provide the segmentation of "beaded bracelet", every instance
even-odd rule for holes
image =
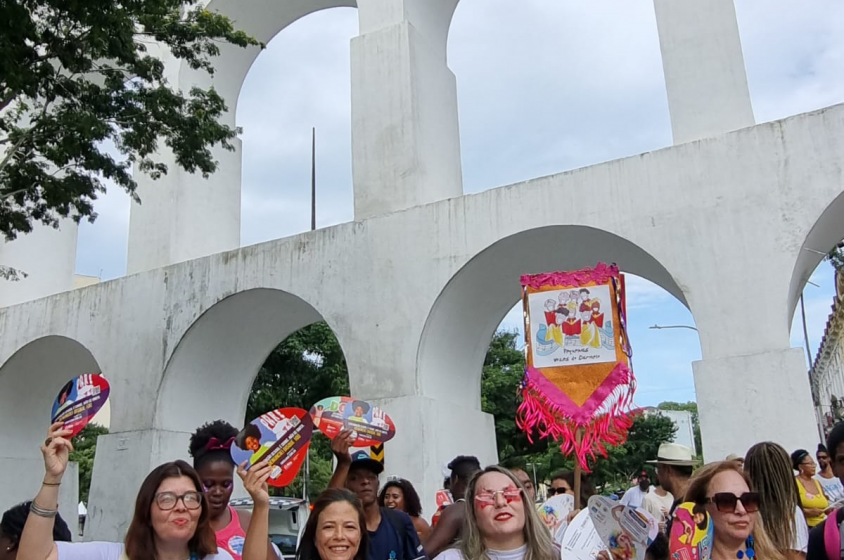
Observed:
[[[51,509],[45,509],[37,505],[34,499],[30,506],[30,511],[34,514],[41,517],[48,518],[53,518],[57,515],[58,511],[57,509],[49,510]]]

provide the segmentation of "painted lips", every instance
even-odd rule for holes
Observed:
[[[503,522],[507,521],[513,517],[513,515],[509,513],[498,513],[494,518],[496,521]]]

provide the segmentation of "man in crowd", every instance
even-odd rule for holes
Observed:
[[[465,492],[470,478],[477,472],[481,470],[480,464],[477,458],[472,456],[458,456],[449,463],[448,467],[451,471],[451,480],[450,484],[451,492],[455,502],[447,507],[442,513],[437,523],[425,541],[425,550],[430,558],[434,558],[458,539],[462,527],[465,510]]]
[[[839,508],[824,521],[810,531],[806,560],[841,560],[841,543],[844,543],[844,508]],[[844,422],[839,422],[833,428],[829,434],[826,445],[834,474],[844,483]],[[829,547],[825,538],[826,525],[831,522],[839,526],[830,532]],[[827,552],[828,550],[838,552],[834,556],[830,557]]]
[[[637,485],[627,490],[624,494],[620,501],[621,505],[629,506],[637,508],[641,507],[644,499],[650,489],[650,479],[649,475],[646,471],[642,470],[639,475],[637,481]]]
[[[364,452],[352,456],[349,451],[354,439],[352,430],[343,430],[332,441],[331,448],[337,460],[337,466],[329,484],[329,488],[347,488],[358,496],[364,509],[369,540],[368,560],[428,560],[419,541],[417,533],[409,516],[403,512],[379,507],[377,498],[379,487],[378,475],[383,471],[383,464],[372,459]]]
[[[516,462],[511,460],[509,461],[504,461],[499,465],[510,470],[522,484],[526,490],[531,503],[536,503],[536,489],[531,478],[525,470],[526,465],[521,462]]]
[[[676,507],[682,503],[697,461],[694,459],[691,448],[676,443],[668,443],[660,445],[656,459],[648,463],[656,463],[656,471],[658,483],[664,490],[672,495],[675,499],[666,517],[667,521],[665,526],[666,534],[670,534],[671,522]]]

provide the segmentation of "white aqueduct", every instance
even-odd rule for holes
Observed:
[[[141,177],[142,206],[132,207],[127,277],[70,292],[76,230],[40,232],[0,248],[0,261],[34,273],[28,282],[3,286],[0,324],[0,505],[33,496],[41,475],[39,448],[55,389],[71,375],[102,370],[112,383],[112,433],[99,439],[85,538],[120,539],[127,526],[139,482],[154,465],[186,455],[188,433],[212,416],[242,422],[249,388],[265,356],[288,334],[322,319],[335,330],[347,358],[353,395],[378,402],[394,417],[399,435],[389,446],[390,470],[418,482],[427,505],[441,481],[440,465],[458,453],[472,453],[491,463],[497,457],[492,418],[480,410],[480,375],[485,352],[496,327],[517,299],[520,274],[583,267],[601,258],[660,285],[689,307],[699,331],[703,359],[693,365],[706,456],[716,459],[767,438],[793,449],[817,432],[803,354],[789,345],[790,321],[804,283],[824,252],[844,235],[844,105],[757,125],[753,119],[733,0],[654,0],[675,146],[468,196],[462,190],[455,78],[446,63],[446,42],[456,0],[210,0],[209,8],[231,15],[240,26],[266,43],[293,21],[321,9],[358,5],[360,35],[352,41],[352,130],[355,221],[240,249],[240,151],[220,154],[221,170],[207,181],[174,171],[159,185]],[[230,48],[219,58],[213,83],[234,108],[246,73],[260,51]],[[578,220],[562,222],[555,208],[580,203],[571,193],[586,189],[612,204],[601,216],[588,205],[565,214]],[[172,62],[170,79],[185,86],[212,80]],[[63,505],[72,511],[76,489],[68,485]],[[551,234],[567,243],[545,244]]]

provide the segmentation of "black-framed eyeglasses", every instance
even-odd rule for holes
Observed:
[[[178,495],[172,492],[160,492],[155,495],[155,501],[161,511],[168,511],[174,509],[179,500],[181,500],[186,509],[193,510],[200,509],[202,502],[202,493],[193,491]]]
[[[547,496],[561,495],[565,494],[569,491],[568,490],[564,488],[548,488],[547,491]]]
[[[719,512],[726,513],[735,513],[738,501],[740,501],[744,509],[748,513],[756,513],[759,509],[760,497],[759,493],[753,492],[748,492],[744,493],[740,496],[730,493],[716,493],[711,497],[706,499],[705,503],[710,503],[714,504]]]

